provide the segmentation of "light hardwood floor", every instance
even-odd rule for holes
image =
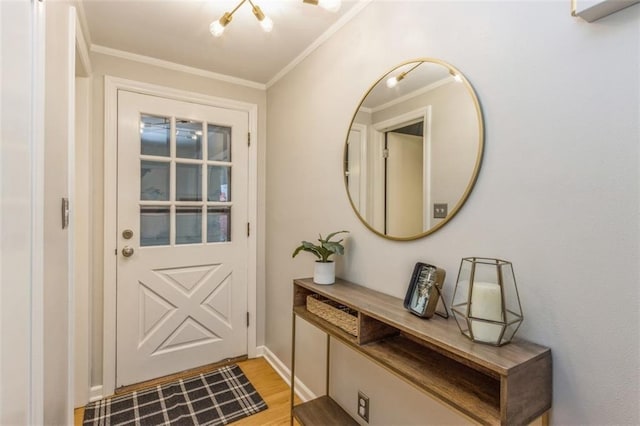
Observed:
[[[259,413],[232,423],[233,425],[256,426],[266,426],[289,425],[290,421],[289,415],[290,411],[290,388],[275,371],[264,358],[258,358],[237,362],[237,363],[267,404],[269,408]],[[76,408],[74,415],[74,422],[76,426],[82,425],[84,412],[84,408]],[[296,396],[296,403],[300,402]],[[295,421],[293,425],[299,425]]]

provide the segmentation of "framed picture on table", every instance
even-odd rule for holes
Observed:
[[[426,318],[432,317],[436,310],[440,296],[440,292],[443,286],[446,273],[443,269],[437,267],[426,263],[419,262],[415,265],[407,293],[404,300],[404,307],[414,314],[421,317]]]

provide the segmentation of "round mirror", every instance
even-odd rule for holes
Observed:
[[[484,144],[483,119],[477,96],[466,78],[455,67],[436,59],[418,59],[401,64],[379,79],[368,91],[354,114],[345,145],[344,160],[345,185],[352,205],[358,216],[369,229],[386,238],[398,240],[412,240],[431,234],[448,222],[459,210],[470,193],[479,172]]]

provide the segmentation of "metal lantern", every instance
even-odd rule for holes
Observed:
[[[462,333],[473,341],[498,346],[508,343],[513,337],[523,321],[523,315],[511,262],[489,258],[470,257],[462,259],[454,292],[452,306],[453,314]]]

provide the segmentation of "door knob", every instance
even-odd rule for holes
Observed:
[[[134,251],[133,247],[128,246],[124,246],[122,250],[122,255],[125,257],[129,257],[133,255]]]

